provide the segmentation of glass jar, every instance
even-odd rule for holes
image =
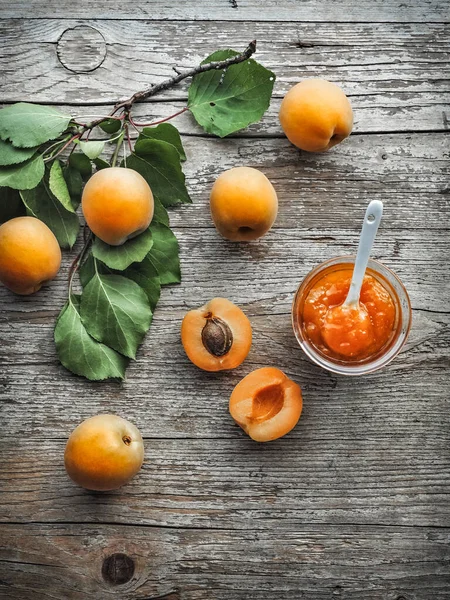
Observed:
[[[412,317],[411,303],[406,289],[395,273],[376,260],[370,259],[366,273],[376,279],[388,292],[391,297],[395,307],[395,319],[391,336],[384,346],[375,354],[360,360],[341,358],[336,358],[326,355],[311,342],[306,334],[303,319],[303,310],[305,301],[310,291],[323,277],[331,272],[347,268],[349,264],[354,264],[356,256],[352,255],[338,257],[325,261],[313,269],[305,278],[297,290],[292,307],[292,320],[294,332],[302,350],[316,364],[333,373],[353,376],[366,374],[378,370],[392,361],[402,348],[408,336],[411,327]]]

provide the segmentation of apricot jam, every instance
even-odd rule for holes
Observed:
[[[350,285],[353,270],[353,266],[340,265],[330,272],[326,273],[313,284],[303,304],[302,319],[303,332],[314,347],[322,353],[331,358],[349,361],[358,361],[366,359],[376,354],[389,343],[395,332],[396,324],[396,308],[393,299],[385,287],[372,275],[366,274],[362,285],[359,306],[347,306],[338,311],[332,309],[343,304],[346,298]]]

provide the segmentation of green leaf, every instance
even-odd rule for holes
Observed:
[[[120,275],[102,275],[97,270],[84,289],[81,299],[80,313],[82,321],[90,335],[99,341],[111,347],[122,354],[131,358],[135,357],[136,351],[151,323],[152,314],[146,294],[138,284]]]
[[[120,120],[118,119],[108,119],[99,124],[100,128],[107,133],[111,134],[116,132],[120,129],[122,124]]]
[[[44,176],[45,168],[44,162],[41,155],[35,155],[34,157],[27,161],[17,165],[6,167],[0,167],[0,187],[5,186],[21,190],[27,190],[36,187],[43,177]]]
[[[102,152],[103,152],[104,148],[105,142],[101,141],[80,141],[79,146],[83,153],[91,160],[97,159]]]
[[[140,262],[147,255],[153,244],[152,233],[148,227],[144,232],[133,238],[128,240],[123,244],[119,246],[111,246],[96,237],[93,244],[92,249],[93,256],[112,269],[122,271],[128,267],[132,262]]]
[[[101,274],[116,274],[124,276],[136,282],[144,291],[147,295],[151,310],[154,311],[160,296],[161,286],[158,273],[156,268],[148,255],[142,261],[133,263],[126,269],[120,272],[112,270],[102,263],[97,260],[97,271]],[[82,286],[85,287],[95,274],[96,269],[91,252],[79,270],[79,275]]]
[[[150,257],[148,256],[138,263],[134,263],[124,271],[124,275],[128,278],[134,281],[144,290],[147,295],[151,310],[154,311],[160,297],[161,285],[158,272]]]
[[[110,378],[117,378],[124,379],[126,366],[128,362],[126,358],[107,346],[97,341],[88,334],[81,320],[79,309],[80,300],[78,296],[73,294],[62,310],[57,320],[54,333],[57,353],[62,365],[77,375],[83,376],[90,380],[102,380]]]
[[[6,187],[0,188],[0,224],[18,216],[24,216],[26,213],[25,207],[20,197],[19,191]]]
[[[96,268],[94,263],[94,259],[90,251],[87,257],[79,269],[78,273],[80,280],[81,284],[83,288],[87,285],[94,275],[96,271]],[[102,263],[97,261],[97,269],[99,273],[113,273]]]
[[[79,229],[79,220],[76,214],[65,209],[61,203],[56,199],[50,191],[47,183],[43,181],[38,186],[31,190],[22,190],[20,194],[29,214],[43,221],[53,232],[62,248],[71,248],[75,242]]]
[[[269,106],[275,78],[275,74],[252,59],[231,66],[226,70],[213,70],[196,75],[193,79],[189,89],[188,100],[188,106],[197,121],[207,132],[223,137],[244,128],[250,124],[259,121]],[[239,54],[232,50],[219,50],[206,58],[202,64],[226,59]]]
[[[89,178],[92,173],[92,164],[89,158],[84,154],[80,152],[73,152],[69,158],[69,165],[76,170],[79,171],[83,178],[84,179]]]
[[[71,119],[71,115],[65,115],[52,107],[36,105],[28,103],[17,103],[0,110],[0,137],[4,140],[9,140],[16,146],[26,148],[38,146],[50,140],[57,138],[67,127]]]
[[[106,161],[100,158],[97,158],[93,160],[97,170],[98,171],[105,168],[109,168],[111,165]]]
[[[181,161],[186,161],[186,156],[178,129],[170,123],[162,123],[155,127],[144,127],[138,139],[147,138],[161,140],[169,143],[176,147],[179,153]]]
[[[65,209],[71,212],[75,212],[71,199],[66,181],[64,177],[60,161],[56,159],[51,165],[49,177],[49,189],[58,201],[63,205]]]
[[[190,203],[191,201],[185,185],[185,178],[181,168],[180,157],[178,151],[173,145],[163,141],[141,138],[135,144],[134,152],[127,160],[127,167],[135,170],[143,176],[151,187],[153,194],[159,198],[164,206],[168,206],[177,203]]]
[[[21,163],[32,157],[37,149],[36,147],[26,148],[17,148],[10,143],[0,139],[0,166],[6,166]]]
[[[79,205],[81,201],[83,181],[80,172],[69,165],[66,165],[63,169],[63,173],[71,199],[74,210],[76,210]]]
[[[179,283],[181,280],[181,276],[178,249],[178,243],[177,239],[170,228],[164,225],[158,223],[150,226],[153,238],[153,246],[148,255],[158,272],[161,284]]]
[[[152,220],[152,224],[155,223],[160,223],[169,226],[169,216],[167,211],[157,196],[154,196],[154,212]]]

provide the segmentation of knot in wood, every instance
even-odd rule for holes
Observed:
[[[112,585],[121,585],[130,581],[134,574],[135,566],[133,559],[124,553],[114,553],[104,559],[102,567],[102,576],[105,581]]]
[[[105,40],[102,34],[97,29],[85,25],[81,25],[65,30],[58,40],[56,50],[58,59],[65,68],[76,73],[84,73],[93,71],[99,67],[105,59],[107,53]]]

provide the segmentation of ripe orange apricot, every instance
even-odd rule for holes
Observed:
[[[183,346],[188,357],[198,367],[207,371],[218,371],[236,368],[244,361],[250,350],[252,339],[252,330],[249,320],[240,308],[225,298],[214,298],[202,307],[188,312],[184,317],[181,328],[181,337]]]
[[[286,376],[281,370],[271,367],[265,367],[253,371],[241,380],[234,389],[231,396],[229,406],[230,414],[235,421],[253,440],[261,442],[271,441],[283,436],[293,429],[299,420],[302,410],[302,396],[300,387]]]
[[[65,451],[64,459],[67,473],[75,483],[90,490],[104,491],[116,489],[129,481],[141,468],[144,456],[144,449],[142,437],[138,429],[128,421],[116,415],[102,414],[87,419],[75,428],[68,440]]]
[[[278,209],[278,201],[276,192],[269,180],[261,171],[250,167],[236,167],[222,173],[215,182],[211,191],[210,201],[211,214],[215,225],[220,234],[225,238],[234,241],[247,241],[257,239],[266,233],[272,226],[276,218]]]
[[[123,244],[126,240],[136,236],[144,231],[149,225],[153,217],[154,207],[153,194],[146,180],[137,172],[131,169],[119,167],[111,167],[100,170],[89,179],[82,194],[82,209],[87,223],[92,232],[105,243],[116,246]]]
[[[29,295],[39,290],[44,283],[54,278],[59,270],[61,262],[61,251],[55,236],[45,223],[34,217],[25,216],[14,218],[0,225],[0,281],[13,292],[23,295]]]
[[[288,91],[281,104],[279,117],[282,128],[290,142],[300,149],[311,152],[322,152],[339,143],[351,133],[353,124],[353,114],[350,102],[340,87],[333,83],[320,79],[307,79],[295,85]]]

